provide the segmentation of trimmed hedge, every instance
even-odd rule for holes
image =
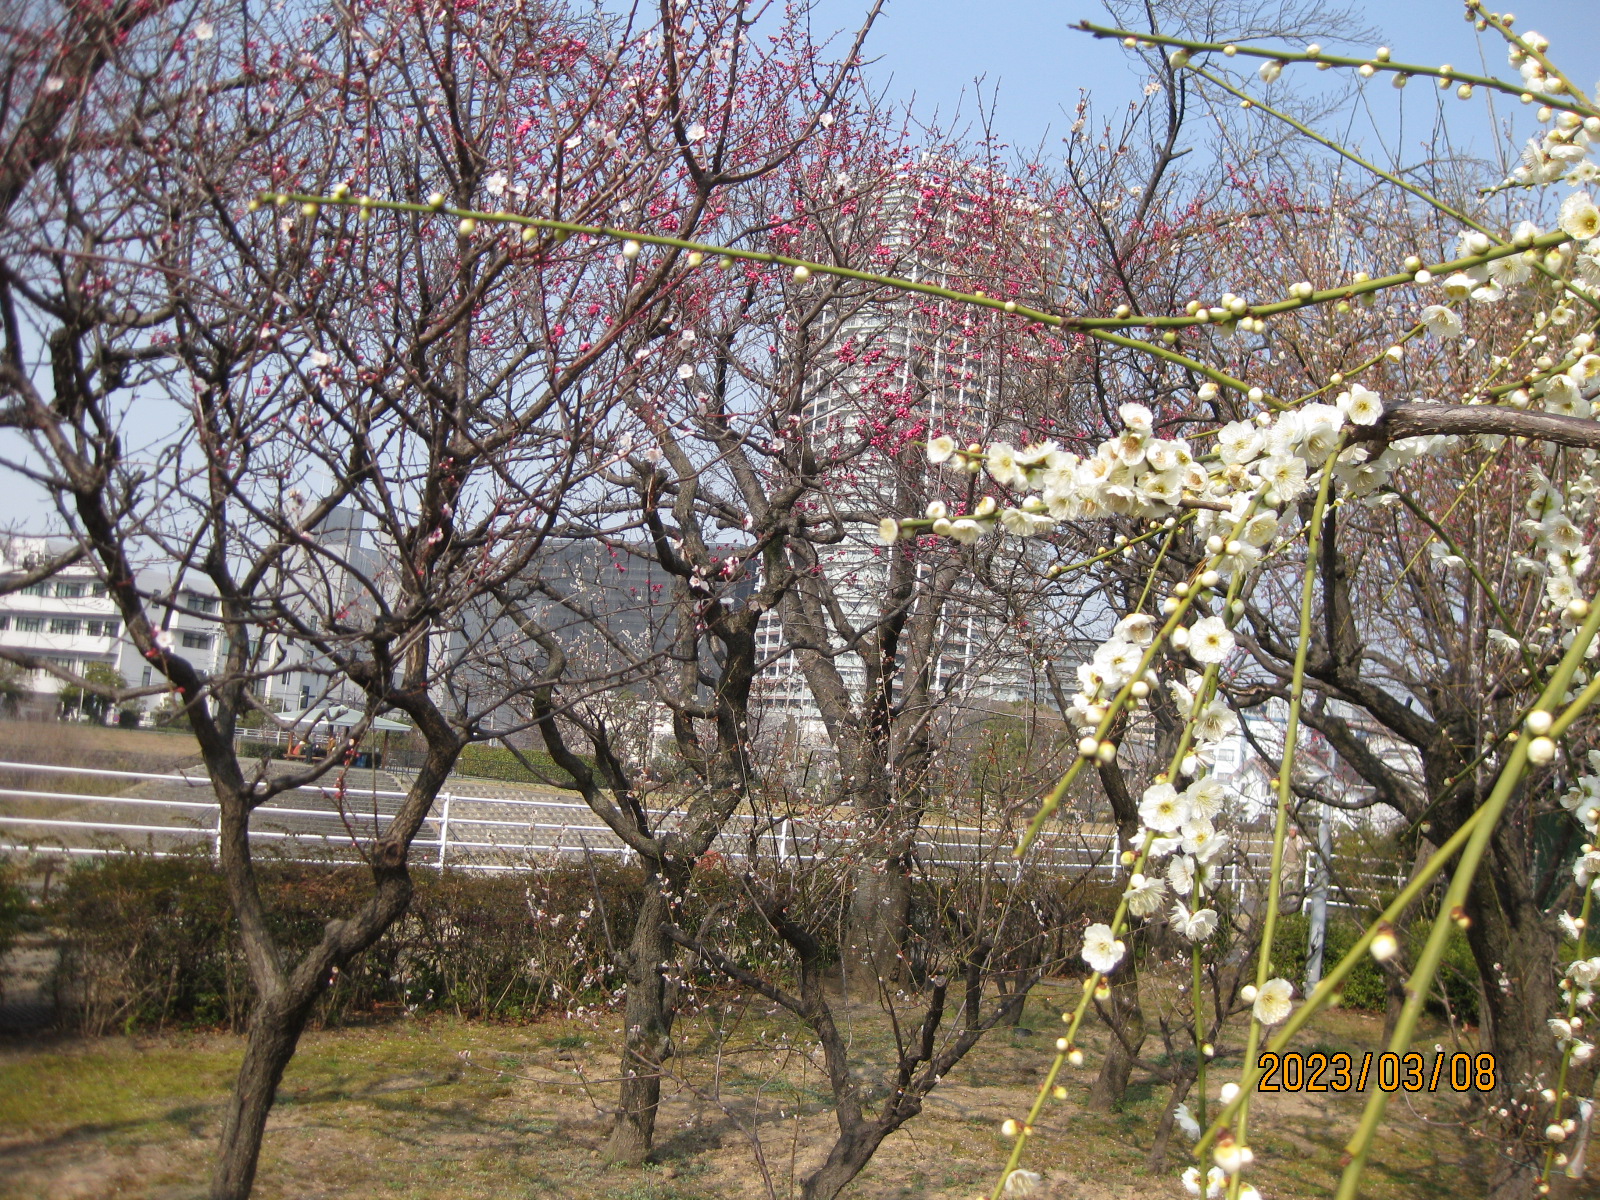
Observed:
[[[341,1024],[406,1012],[447,1011],[473,1018],[526,1019],[541,1011],[608,1005],[622,995],[617,955],[630,936],[643,874],[608,857],[588,863],[568,859],[505,875],[415,870],[413,899],[407,914],[339,975],[318,1006],[317,1024]],[[55,986],[62,1027],[93,1034],[165,1027],[243,1027],[252,993],[222,877],[207,858],[130,855],[79,865],[66,876],[46,915],[63,946]],[[1012,911],[989,962],[998,970],[1078,966],[1072,953],[1088,920],[1105,920],[1116,906],[1118,888],[1035,876],[1019,886],[991,880],[984,903]],[[680,920],[747,969],[784,981],[792,964],[788,951],[749,903],[743,882],[713,853],[696,869]],[[370,879],[363,868],[267,863],[258,869],[276,935],[296,951],[315,944],[328,917],[353,910],[369,893]],[[913,975],[948,969],[969,896],[950,881],[914,884],[906,953]],[[788,912],[821,939],[825,954],[836,960],[846,881],[819,877],[792,897]],[[685,1004],[693,1006],[697,989],[722,986],[722,977],[681,960]]]

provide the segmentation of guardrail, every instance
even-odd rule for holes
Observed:
[[[162,774],[0,761],[0,770],[45,773],[117,781],[124,789],[166,793],[146,796],[0,787],[0,851],[50,853],[87,857],[136,851],[157,855],[220,849],[220,806],[214,801],[184,797],[210,785],[205,775]],[[413,864],[478,871],[516,871],[542,856],[574,853],[630,856],[633,852],[581,801],[441,791],[412,846]],[[379,836],[406,792],[369,786],[349,788],[309,785],[283,792],[252,814],[251,840],[274,846],[283,858],[358,863],[363,846]],[[806,813],[766,814],[737,812],[712,849],[724,858],[798,863],[871,843],[871,833],[849,818]],[[915,841],[915,852],[924,867],[945,870],[1009,861],[1016,831],[929,819]],[[1121,846],[1113,833],[1093,827],[1053,831],[1041,839],[1029,862],[1049,870],[1119,878]],[[651,814],[657,828],[672,829],[681,815],[671,810]]]
[[[136,851],[157,856],[220,850],[220,807],[214,800],[193,798],[211,783],[203,774],[162,774],[0,761],[0,770],[115,781],[123,791],[142,790],[164,794],[136,795],[0,787],[0,852],[96,857]],[[631,856],[633,852],[581,801],[545,796],[478,795],[457,790],[440,792],[411,849],[413,865],[482,872],[526,871],[535,859],[564,854]],[[288,860],[361,863],[364,846],[379,836],[407,792],[390,788],[307,785],[284,792],[254,812],[250,839]],[[872,835],[850,814],[766,814],[737,812],[712,849],[726,859],[800,864],[826,855],[855,852],[872,845]],[[959,823],[936,816],[927,819],[914,844],[922,867],[946,872],[1009,861],[1016,830]],[[1068,826],[1045,831],[1028,858],[1035,868],[1114,880],[1122,877],[1121,842],[1105,827]],[[1356,909],[1404,884],[1405,876],[1372,870],[1371,862],[1335,857],[1329,907]],[[1263,846],[1247,843],[1224,870],[1225,885],[1253,890],[1264,878],[1271,856]],[[1313,855],[1301,855],[1301,894],[1308,904],[1313,881]],[[681,814],[666,810],[650,814],[658,829],[672,828]],[[364,771],[355,774],[375,786],[376,775]]]

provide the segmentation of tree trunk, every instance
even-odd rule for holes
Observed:
[[[1090,1093],[1089,1105],[1096,1111],[1114,1111],[1120,1107],[1127,1089],[1135,1057],[1145,1038],[1145,1022],[1140,1004],[1136,963],[1132,942],[1134,932],[1131,926],[1127,936],[1128,950],[1110,985],[1109,1017],[1112,1035],[1106,1057]],[[1116,819],[1121,847],[1137,846],[1141,827],[1137,800],[1130,792],[1122,769],[1114,762],[1100,766],[1098,774]],[[1157,759],[1170,758],[1182,725],[1173,723],[1167,706],[1157,708],[1158,720],[1163,727],[1157,742]]]
[[[675,951],[663,928],[668,916],[664,877],[651,870],[647,875],[629,949],[626,969],[625,1033],[618,1113],[604,1153],[604,1161],[629,1165],[641,1165],[651,1152],[661,1087],[661,1064],[670,1053],[670,1030],[672,1015],[668,1005],[664,967]]]
[[[1098,1111],[1114,1111],[1120,1107],[1125,1096],[1134,1062],[1145,1036],[1145,1021],[1139,1001],[1137,971],[1131,950],[1111,983],[1111,994],[1108,1007],[1112,1033],[1106,1056],[1089,1096],[1089,1108]]]
[[[868,1123],[864,1122],[836,1140],[824,1165],[805,1179],[802,1185],[802,1200],[833,1200],[863,1170],[887,1133],[876,1122]]]
[[[851,1002],[873,1001],[878,997],[880,981],[890,985],[900,980],[902,955],[910,904],[910,877],[903,855],[896,854],[883,864],[864,864],[853,872],[847,926],[844,972],[847,995]]]
[[[1197,1076],[1193,1070],[1183,1070],[1174,1081],[1167,1104],[1159,1121],[1146,1164],[1151,1172],[1160,1172],[1166,1169],[1168,1148],[1175,1123],[1175,1114],[1178,1106],[1184,1102]]]
[[[1470,892],[1468,939],[1483,981],[1482,993],[1486,1008],[1481,1021],[1485,1047],[1495,1055],[1495,1105],[1510,1107],[1525,1099],[1530,1082],[1533,1090],[1555,1085],[1557,1062],[1555,1046],[1546,1024],[1548,1016],[1562,1009],[1555,971],[1559,948],[1539,906],[1530,895],[1527,873],[1493,843]],[[1537,1157],[1507,1137],[1507,1150],[1495,1153],[1486,1191],[1490,1200],[1533,1200],[1537,1186]]]
[[[281,996],[258,1002],[249,1020],[244,1058],[226,1109],[219,1153],[210,1190],[211,1200],[246,1200],[252,1189],[264,1133],[264,1127],[284,1071],[294,1052],[318,991],[299,998]]]

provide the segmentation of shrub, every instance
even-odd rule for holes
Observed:
[[[475,744],[464,747],[457,761],[456,770],[459,774],[519,783],[538,784],[548,782],[564,787],[574,785],[571,777],[558,767],[546,752],[531,749],[514,752],[502,746]],[[517,758],[517,752],[532,766],[532,770]]]
[[[1474,1024],[1478,1019],[1478,973],[1464,934],[1456,928],[1448,941],[1436,988],[1442,986],[1453,1017]],[[1273,973],[1291,980],[1298,990],[1304,982],[1309,922],[1307,914],[1295,913],[1280,916],[1274,940]],[[1370,956],[1364,954],[1343,982],[1343,1007],[1363,1011],[1384,1012],[1388,1002],[1388,990],[1384,972]],[[1324,957],[1325,972],[1341,961],[1359,939],[1364,928],[1352,918],[1330,913],[1327,930]],[[1413,955],[1420,950],[1429,925],[1419,920],[1407,947]],[[1444,1016],[1445,1008],[1436,991],[1429,999],[1429,1010]]]
[[[611,943],[629,932],[638,871],[606,860],[589,866],[571,861],[539,866],[526,873],[487,876],[419,871],[409,914],[339,975],[320,1003],[316,1020],[322,1024],[346,1023],[388,1011],[448,1010],[470,1017],[525,1017],[543,1008],[606,1000],[615,984]],[[76,867],[67,877],[49,912],[63,947],[54,985],[62,1024],[92,1034],[176,1025],[241,1028],[251,999],[238,936],[221,876],[206,858],[127,855]],[[260,868],[274,932],[295,949],[315,944],[328,912],[347,911],[360,902],[369,886],[359,869],[284,863]]]
[[[15,945],[29,910],[27,896],[20,884],[16,868],[11,864],[0,862],[0,959],[4,958]],[[4,994],[4,973],[0,971],[0,999]]]
[[[417,870],[410,910],[371,949],[344,968],[320,1002],[315,1020],[325,1026],[397,1013],[441,1010],[472,1018],[527,1019],[540,1011],[606,1005],[621,995],[617,953],[631,935],[641,877],[638,869],[599,855],[591,861],[566,857],[536,864],[528,871],[491,875]],[[78,866],[67,877],[49,911],[63,947],[55,985],[62,1024],[92,1034],[169,1026],[241,1028],[252,997],[222,877],[207,858],[128,855]],[[994,970],[1026,972],[1070,962],[1084,923],[1109,918],[1121,890],[1115,885],[1032,874],[1016,885],[990,880],[986,902],[1011,912],[989,961]],[[696,871],[681,920],[747,969],[782,980],[792,965],[788,949],[747,901],[740,879],[717,854],[708,854]],[[269,862],[259,868],[275,934],[295,950],[315,943],[328,912],[350,911],[371,886],[358,868]],[[915,974],[950,965],[952,948],[965,943],[963,906],[978,890],[943,878],[914,881],[907,957]],[[818,935],[827,958],[837,960],[845,886],[822,884],[795,896],[790,913]],[[684,1006],[693,1008],[698,992],[725,984],[718,973],[685,957],[677,977]]]
[[[202,858],[188,857],[158,858],[131,854],[80,866],[67,874],[50,912],[61,932],[61,953],[55,979],[58,1012],[67,1026],[93,1034],[178,1023],[240,1026],[244,1014],[243,969],[231,951],[233,939],[223,881]]]

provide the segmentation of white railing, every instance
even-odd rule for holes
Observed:
[[[166,791],[168,795],[131,795],[0,787],[0,850],[94,857],[137,851],[158,856],[220,850],[220,807],[215,801],[183,797],[210,786],[205,775],[160,774],[0,761],[0,771],[40,773],[115,781],[125,790]],[[521,871],[538,857],[571,853],[630,856],[631,850],[581,801],[547,797],[483,796],[448,790],[440,793],[411,847],[414,864],[479,871]],[[360,862],[362,847],[381,835],[406,791],[307,785],[284,792],[252,813],[251,837],[287,858],[337,862]],[[863,838],[854,821],[810,814],[769,815],[738,812],[712,849],[726,859],[797,863],[836,853]],[[1015,833],[931,818],[915,840],[915,853],[923,867],[948,870],[1009,861]],[[1047,831],[1030,855],[1029,863],[1045,870],[1121,876],[1121,846],[1114,833],[1098,827]],[[671,811],[651,814],[658,828],[671,829],[681,816]]]
[[[136,851],[156,856],[220,851],[220,805],[196,797],[211,787],[205,774],[134,772],[48,764],[0,762],[0,771],[107,780],[127,790],[165,791],[164,795],[134,795],[0,787],[0,852],[100,857]],[[456,780],[456,789],[440,792],[411,847],[414,865],[484,872],[526,871],[537,859],[569,854],[631,857],[632,851],[582,802],[556,793],[535,797],[473,795],[460,788],[495,786]],[[251,840],[290,860],[348,863],[362,862],[363,848],[381,835],[406,791],[309,785],[283,792],[252,814]],[[870,841],[847,815],[768,815],[736,813],[712,849],[726,859],[797,864],[862,847]],[[927,820],[914,845],[921,867],[945,872],[1009,861],[1015,831],[964,824],[937,817]],[[1117,879],[1123,874],[1120,842],[1108,827],[1048,828],[1030,853],[1029,864],[1045,871]],[[1372,863],[1335,856],[1329,907],[1351,909],[1404,885],[1405,875],[1373,870]],[[1223,871],[1228,887],[1252,889],[1263,883],[1271,858],[1264,845],[1246,844]],[[1302,853],[1302,895],[1309,904],[1316,855]],[[650,814],[658,828],[671,829],[680,817],[672,811]]]

